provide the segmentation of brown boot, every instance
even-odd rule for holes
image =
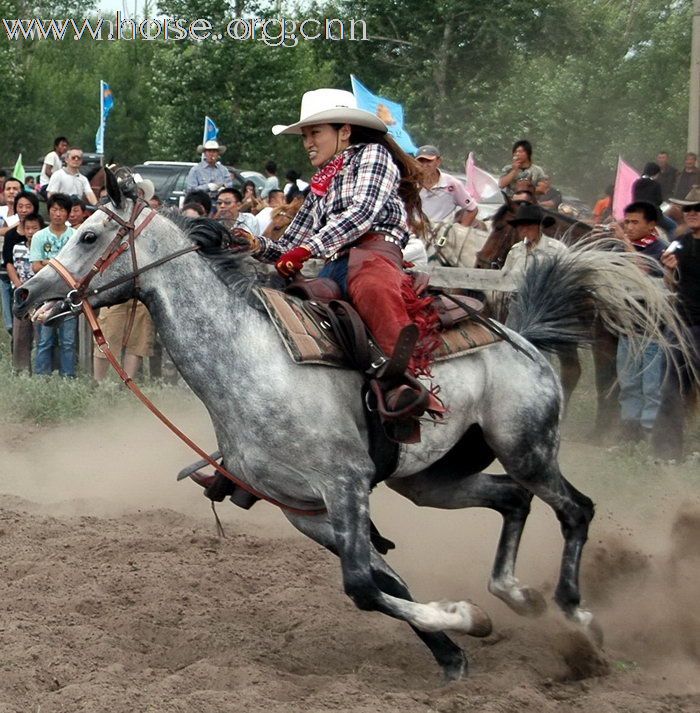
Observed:
[[[400,384],[400,385],[388,391],[385,395],[385,403],[386,407],[385,418],[396,419],[407,417],[418,417],[424,413],[429,403],[429,392],[424,388],[420,388],[407,384]]]

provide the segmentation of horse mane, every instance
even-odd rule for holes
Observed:
[[[213,271],[226,286],[247,294],[255,284],[264,281],[252,261],[243,260],[249,254],[250,246],[246,239],[232,234],[219,222],[210,218],[189,218],[176,213],[162,214],[184,233],[186,237],[200,248],[198,254],[209,263]]]
[[[492,229],[489,235],[481,249],[477,254],[477,267],[492,269],[496,262],[500,268],[513,242],[511,226],[503,225],[499,228],[497,226],[508,213],[511,207],[507,202],[499,207],[492,217]]]
[[[509,209],[508,203],[503,203],[495,212],[492,217],[492,223],[502,219],[507,213]]]

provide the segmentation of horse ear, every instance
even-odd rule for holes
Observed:
[[[122,193],[116,177],[109,167],[105,167],[106,186],[107,192],[109,197],[115,206],[120,209],[122,200]]]

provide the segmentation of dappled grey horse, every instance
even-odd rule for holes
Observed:
[[[369,499],[376,471],[368,452],[367,429],[360,395],[362,378],[358,373],[319,366],[297,366],[290,359],[273,326],[251,297],[256,262],[217,224],[207,220],[179,222],[145,208],[134,220],[138,236],[130,246],[123,234],[135,204],[108,171],[109,206],[90,217],[62,249],[58,259],[77,279],[89,273],[109,246],[112,253],[91,281],[87,297],[95,308],[137,297],[147,305],[164,345],[187,383],[207,407],[226,467],[257,490],[296,509],[326,509],[315,515],[284,511],[295,527],[339,556],[345,591],[360,609],[378,611],[409,623],[451,680],[467,671],[462,649],[443,632],[450,630],[482,637],[492,631],[489,617],[470,601],[415,603],[406,585],[371,545]],[[514,571],[518,548],[533,494],[550,504],[561,524],[564,543],[559,580],[553,597],[566,616],[589,631],[595,626],[592,614],[581,606],[578,581],[580,558],[594,510],[592,502],[563,477],[557,461],[562,394],[556,375],[543,355],[519,333],[507,330],[518,349],[504,342],[434,366],[434,377],[451,412],[444,425],[424,424],[421,443],[402,447],[398,467],[388,480],[389,486],[419,505],[440,508],[489,507],[503,515],[503,528],[488,589],[518,613],[534,616],[546,608],[542,594],[519,583]],[[16,313],[23,316],[35,307],[65,298],[70,287],[53,268],[45,267],[16,293]],[[491,475],[481,471],[497,457],[508,475]],[[526,310],[519,317],[534,335],[540,325]],[[158,261],[157,268],[141,272],[137,282],[128,276]]]

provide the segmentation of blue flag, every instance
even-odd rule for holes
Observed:
[[[211,140],[218,140],[219,130],[214,121],[209,117],[205,115],[203,138],[202,142],[203,144]]]
[[[104,154],[104,137],[106,121],[114,105],[114,98],[111,89],[107,83],[100,81],[100,125],[96,134],[96,153],[100,154]]]
[[[365,87],[355,76],[351,74],[352,89],[359,108],[374,114],[384,121],[388,128],[389,133],[401,148],[408,153],[415,154],[417,149],[410,137],[403,127],[403,108],[400,104],[374,94]]]

